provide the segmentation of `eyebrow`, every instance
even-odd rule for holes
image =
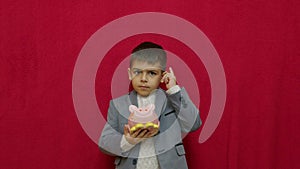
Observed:
[[[151,72],[156,74],[157,75],[162,75],[164,71],[163,70],[159,68],[155,69],[151,68],[153,69],[146,69],[132,68],[132,73],[144,73],[144,72],[148,74],[151,73]]]
[[[148,71],[162,71],[162,69],[158,68],[154,69],[156,68],[151,68],[147,69],[146,67],[146,69],[132,68],[134,70],[141,71],[145,71],[143,70]]]

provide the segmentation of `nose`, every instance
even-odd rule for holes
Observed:
[[[147,73],[145,72],[142,73],[141,82],[147,82],[148,81],[147,77]]]

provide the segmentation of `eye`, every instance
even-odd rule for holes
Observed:
[[[158,75],[157,74],[157,73],[153,71],[149,71],[149,75],[152,76]]]
[[[134,73],[133,74],[137,75],[141,73],[141,71],[140,70],[136,70],[132,72]]]

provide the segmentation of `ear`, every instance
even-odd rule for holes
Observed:
[[[138,108],[134,105],[130,105],[129,107],[129,111],[132,112],[138,111],[137,110]]]
[[[128,72],[129,80],[133,80],[132,79],[130,68],[128,68]]]

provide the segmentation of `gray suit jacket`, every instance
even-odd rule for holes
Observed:
[[[167,95],[164,90],[160,89],[156,91],[155,109],[160,121],[160,131],[154,138],[155,150],[160,167],[160,169],[188,169],[185,157],[185,151],[182,142],[182,133],[193,131],[199,128],[201,124],[199,113],[199,111],[191,101],[185,89],[183,88],[178,92],[171,95]],[[126,152],[123,152],[120,146],[121,139],[124,132],[124,125],[128,123],[128,118],[130,114],[128,107],[132,104],[137,106],[137,93],[133,91],[126,95],[112,100],[111,99],[107,117],[107,122],[101,134],[99,145],[100,149],[108,154],[116,156],[115,163],[117,169],[135,169],[139,154],[140,143],[135,146],[130,150]]]

